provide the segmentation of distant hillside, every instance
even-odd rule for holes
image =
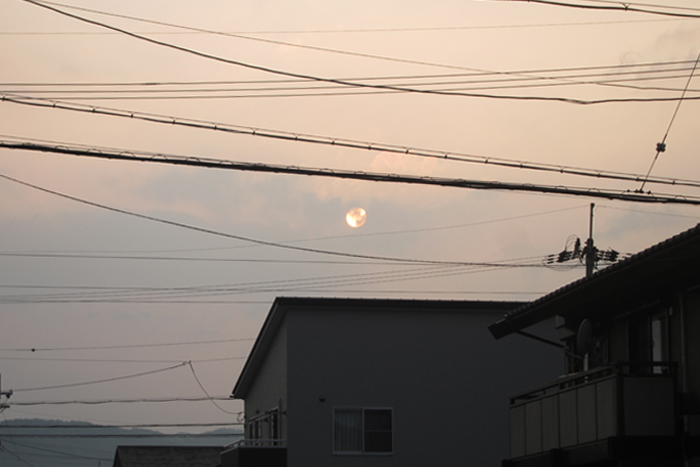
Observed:
[[[241,430],[219,429],[202,433],[207,436],[188,437],[186,432],[180,437],[157,437],[163,433],[154,430],[113,428],[89,423],[39,419],[16,419],[0,422],[0,467],[59,467],[63,466],[86,467],[108,467],[112,465],[117,445],[194,445],[225,446],[242,438]],[[91,437],[78,437],[74,435],[88,435]],[[20,428],[20,426],[31,426],[31,428]]]

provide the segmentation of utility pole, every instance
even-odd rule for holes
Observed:
[[[594,245],[593,234],[593,222],[595,203],[591,203],[590,208],[589,231],[589,237],[586,242],[585,266],[586,268],[586,277],[593,275],[594,268],[596,261],[597,255],[597,251]]]
[[[8,398],[13,394],[13,390],[6,391],[2,391],[1,376],[0,374],[0,397],[4,396]],[[0,412],[1,412],[6,409],[9,408],[9,404],[1,403],[0,401]]]

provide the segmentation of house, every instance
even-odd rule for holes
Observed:
[[[284,466],[295,467],[372,466],[451,466],[455,465],[496,466],[507,453],[507,410],[502,401],[517,388],[551,378],[560,372],[564,362],[556,349],[524,338],[501,347],[488,333],[487,324],[524,303],[520,302],[307,298],[276,298],[231,395],[245,401],[246,438],[222,452],[222,467]],[[546,333],[553,323],[545,323],[541,332]]]
[[[695,227],[611,266],[567,285],[539,299],[521,306],[490,326],[491,333],[499,339],[555,318],[560,340],[566,347],[567,375],[529,387],[524,385],[510,397],[510,454],[504,465],[516,466],[575,465],[700,465],[700,339],[700,238],[700,224]]]
[[[113,467],[216,467],[220,465],[220,455],[223,449],[221,446],[117,446]]]

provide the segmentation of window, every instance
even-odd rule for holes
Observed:
[[[631,362],[654,363],[661,363],[669,361],[669,309],[664,309],[652,314],[647,314],[634,320],[630,321],[628,330],[629,340],[629,359]],[[635,370],[642,374],[646,374],[653,373],[657,374],[667,372],[666,368],[659,366],[641,366]]]
[[[392,409],[378,408],[336,408],[334,412],[334,452],[342,454],[390,454],[393,450],[393,418]]]

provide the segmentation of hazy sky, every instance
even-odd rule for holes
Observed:
[[[587,237],[590,202],[596,202],[594,235],[598,246],[632,254],[698,223],[699,207],[643,204],[577,197],[407,185],[231,171],[0,149],[0,174],[101,205],[205,229],[208,233],[110,211],[0,178],[0,370],[3,390],[15,388],[14,402],[204,396],[188,367],[116,382],[39,391],[20,391],[110,378],[166,368],[190,359],[209,395],[228,396],[275,295],[312,296],[530,300],[582,276],[583,268],[560,271],[542,267],[499,268],[414,264],[345,257],[251,244],[231,236],[359,255],[419,260],[541,265],[542,257],[561,251],[571,235]],[[291,74],[364,83],[503,96],[557,97],[584,100],[680,97],[700,48],[700,20],[629,12],[597,11],[504,1],[288,1],[74,0],[70,5],[231,35],[218,35],[62,7],[57,8],[170,44],[233,61],[240,65],[203,58],[78,21],[21,0],[0,0],[0,92],[44,105],[48,99],[84,106],[208,122],[207,127],[230,125],[409,148],[644,175],[676,109],[676,101],[577,104],[551,101],[392,92],[304,80],[240,66],[246,64]],[[0,101],[0,141],[33,141],[305,167],[634,191],[640,183],[596,179],[274,139]],[[7,418],[44,417],[119,423],[223,423],[235,418],[208,403],[13,406],[2,415]],[[700,164],[697,160],[699,101],[687,100],[680,106],[652,175],[700,181]],[[367,224],[354,230],[345,223],[345,213],[357,206],[367,210]],[[695,188],[647,184],[645,190],[697,197]],[[691,0],[655,0],[655,4],[694,7]],[[687,97],[699,97],[700,83],[691,81]],[[226,411],[241,411],[241,402],[221,402]]]

